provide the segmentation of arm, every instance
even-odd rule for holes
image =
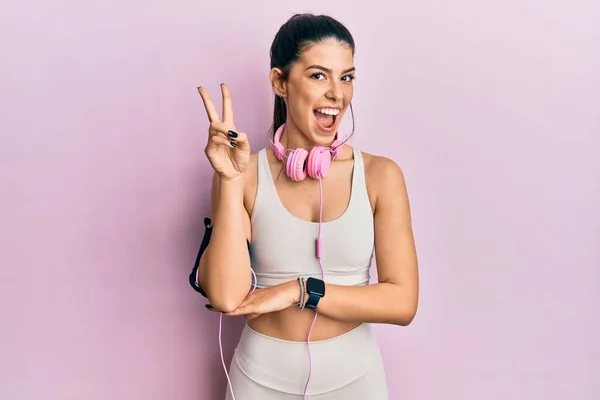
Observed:
[[[374,214],[375,236],[375,248],[378,276],[378,284],[363,286],[343,286],[326,284],[325,295],[318,303],[317,312],[325,316],[342,321],[351,322],[365,322],[409,325],[416,314],[418,302],[418,265],[412,227],[409,202],[403,173],[394,162],[386,158],[380,158],[373,161],[378,163],[377,170],[383,172],[377,176],[377,197]],[[298,300],[299,293],[295,293],[294,299]],[[295,291],[299,292],[296,284]]]
[[[210,302],[215,309],[225,312],[233,311],[239,306],[247,295],[251,284],[250,260],[246,240],[250,240],[250,220],[243,203],[244,189],[244,178],[226,181],[221,181],[217,173],[213,175],[211,201],[213,230],[210,242],[200,260],[199,269],[199,284],[206,293]]]
[[[376,185],[378,193],[374,212],[375,236],[375,248],[379,282],[377,284],[362,286],[345,286],[326,284],[324,297],[320,299],[317,308],[318,313],[333,319],[348,322],[364,322],[409,325],[416,314],[418,299],[418,271],[416,251],[413,238],[409,205],[403,174],[396,164],[388,159],[380,158],[376,167],[378,171]],[[261,314],[272,312],[295,306],[299,301],[300,293],[297,281],[290,281],[282,284],[258,290],[247,296],[241,306],[226,315],[245,315],[248,320]]]

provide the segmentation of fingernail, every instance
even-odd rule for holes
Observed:
[[[236,147],[238,145],[236,143],[232,141],[231,143],[230,141],[230,145],[233,147]]]
[[[213,306],[209,304],[207,304],[204,306],[208,309],[213,309]]]
[[[200,90],[198,89],[202,88],[202,86],[198,86],[197,89]]]
[[[228,136],[232,137],[233,138],[237,138],[238,136],[239,135],[235,132],[230,130],[228,132]]]

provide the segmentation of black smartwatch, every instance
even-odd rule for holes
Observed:
[[[321,280],[313,277],[309,277],[306,281],[306,290],[309,296],[305,304],[305,308],[315,310],[319,301],[325,294],[325,283]]]

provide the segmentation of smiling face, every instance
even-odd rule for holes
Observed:
[[[288,146],[293,147],[308,147],[312,145],[330,146],[335,137],[339,124],[353,97],[354,63],[353,52],[348,45],[334,39],[330,39],[311,45],[304,50],[297,61],[293,64],[286,79],[279,69],[272,69],[271,74],[271,79],[276,93],[285,99],[287,110],[286,130]]]

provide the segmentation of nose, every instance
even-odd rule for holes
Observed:
[[[327,91],[326,96],[327,98],[331,100],[336,101],[340,100],[343,96],[342,88],[341,87],[341,83],[333,80],[330,80],[329,90]]]

